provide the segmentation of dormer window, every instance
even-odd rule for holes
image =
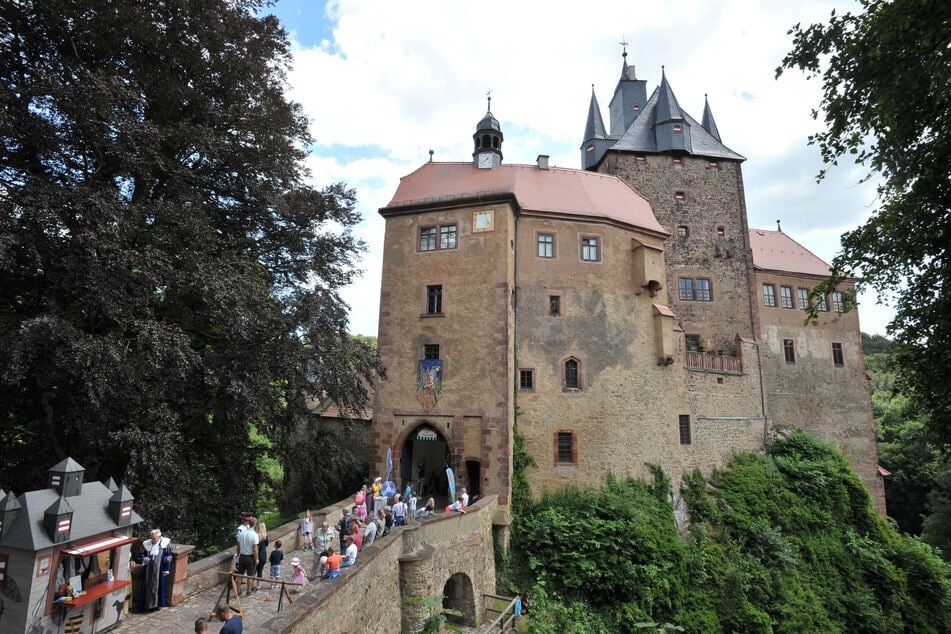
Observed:
[[[640,110],[641,109],[639,104],[635,104],[633,107],[633,111],[637,114]]]
[[[673,132],[674,134],[678,134],[682,133],[682,126],[679,124],[674,124],[673,128]]]

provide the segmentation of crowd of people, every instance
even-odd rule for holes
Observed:
[[[423,507],[417,509],[417,499],[410,485],[391,497],[386,495],[379,477],[371,483],[363,486],[353,495],[353,505],[342,510],[340,519],[332,526],[325,520],[316,528],[313,515],[308,509],[301,519],[299,529],[302,549],[314,553],[310,573],[298,556],[290,559],[290,583],[297,585],[296,591],[314,579],[333,579],[339,576],[341,569],[356,565],[361,550],[397,527],[407,525],[410,520],[420,520],[436,514],[436,501],[431,496]],[[279,588],[283,580],[284,549],[280,539],[270,551],[266,525],[245,512],[235,534],[235,571],[244,581],[246,598],[259,591],[263,580],[272,589]],[[224,602],[216,608],[215,615],[224,625],[220,632],[242,632],[241,616],[233,614]],[[465,513],[470,500],[464,486],[457,500],[445,508],[446,513],[456,512]],[[195,624],[195,633],[208,632],[208,621],[200,618]],[[150,569],[160,571],[149,576],[159,582],[163,576],[161,565],[151,565]],[[145,547],[156,558],[154,543],[162,536],[159,532]],[[153,561],[145,557],[142,564],[149,565]]]

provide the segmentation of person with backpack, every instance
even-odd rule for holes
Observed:
[[[343,509],[342,516],[335,527],[338,532],[338,542],[343,549],[344,537],[350,534],[350,530],[352,522],[352,509]]]

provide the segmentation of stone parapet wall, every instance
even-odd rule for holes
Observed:
[[[339,634],[358,632],[362,634],[398,634],[405,624],[411,629],[419,624],[425,615],[425,606],[407,599],[441,597],[449,578],[462,575],[471,582],[471,592],[467,600],[472,612],[467,616],[476,624],[481,623],[484,611],[483,594],[494,592],[496,583],[492,537],[492,521],[499,509],[497,496],[490,495],[470,506],[467,514],[444,513],[396,530],[362,549],[354,567],[345,569],[336,580],[309,584],[302,593],[292,595],[294,601],[263,626],[260,631],[285,633],[308,632]],[[233,549],[190,563],[185,586],[185,597],[222,584],[225,577],[218,573],[233,571]],[[301,548],[299,520],[268,531],[271,542],[281,539],[287,552]],[[343,509],[352,505],[349,499],[312,512],[317,527],[325,518],[333,525]]]

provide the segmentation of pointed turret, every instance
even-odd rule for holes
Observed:
[[[581,161],[583,169],[589,169],[599,162],[609,146],[615,143],[613,139],[608,139],[593,85],[584,135],[584,140],[581,147]]]
[[[701,125],[706,131],[718,141],[722,142],[721,138],[716,125],[708,99],[705,93],[705,105]]]
[[[593,84],[592,83],[591,101],[590,99],[589,109],[584,136],[585,140],[606,138],[606,132]]]
[[[73,508],[68,501],[66,495],[61,495],[58,500],[45,510],[43,524],[49,538],[54,543],[59,543],[69,541],[72,528]]]
[[[678,102],[668,81],[663,66],[661,83],[657,90],[657,101],[654,110],[654,132],[657,151],[685,150],[689,152],[691,149],[689,124]]]
[[[55,490],[62,495],[69,497],[81,495],[85,471],[84,467],[70,457],[69,456],[49,469],[49,487]]]
[[[5,494],[0,502],[0,540],[2,540],[5,527],[10,525],[15,519],[22,507],[12,491]]]

